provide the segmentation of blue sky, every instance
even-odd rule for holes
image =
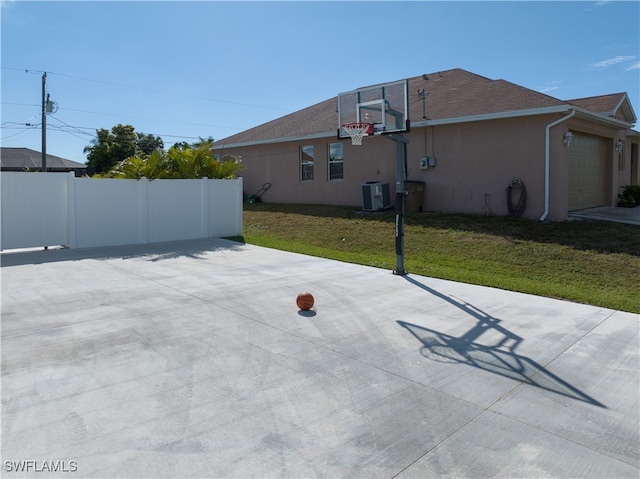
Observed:
[[[261,2],[75,1],[71,2],[0,0],[1,28],[1,146],[26,147],[41,151],[41,101],[42,73],[47,71],[47,91],[57,110],[47,117],[47,153],[84,163],[84,150],[100,127],[109,129],[118,123],[134,125],[136,132],[161,136],[167,148],[178,141],[196,141],[198,137],[220,139],[356,88],[459,67],[492,79],[503,79],[563,100],[627,91],[636,114],[640,116],[640,2],[615,2],[461,2],[455,1]]]

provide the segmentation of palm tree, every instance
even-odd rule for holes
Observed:
[[[126,159],[118,164],[107,173],[100,176],[112,178],[120,178],[139,179],[143,177],[150,179],[198,179],[204,177],[215,179],[229,179],[236,178],[239,171],[245,168],[240,159],[232,156],[227,156],[219,160],[215,159],[210,149],[210,145],[206,143],[196,148],[171,147],[168,152],[155,151],[149,155],[133,156]]]

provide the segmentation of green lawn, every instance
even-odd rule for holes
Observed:
[[[407,214],[405,234],[405,270],[410,273],[487,286],[640,313],[640,226],[591,221],[545,222],[513,218],[467,215]],[[261,246],[393,270],[396,265],[394,227],[394,212],[364,213],[352,207],[305,205],[284,205],[257,203],[244,205],[244,237],[234,239]]]

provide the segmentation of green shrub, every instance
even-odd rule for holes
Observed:
[[[219,159],[215,158],[208,144],[195,148],[182,148],[172,147],[167,151],[154,151],[148,155],[132,156],[119,163],[106,173],[94,175],[95,177],[137,179],[144,177],[150,180],[157,179],[198,179],[205,177],[212,179],[228,179],[237,178],[237,173],[245,168],[240,159],[229,155]]]
[[[618,203],[619,206],[634,206],[640,204],[640,185],[626,185],[622,193],[618,195],[619,200]]]

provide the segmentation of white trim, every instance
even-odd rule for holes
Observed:
[[[248,141],[247,142],[224,144],[216,145],[211,148],[214,150],[223,150],[226,148],[234,148],[259,145],[283,143],[297,141],[302,141],[314,139],[319,139],[333,137],[337,138],[337,130],[334,131],[294,137],[276,138],[272,139]]]
[[[628,122],[620,120],[616,118],[596,113],[587,109],[575,106],[571,107],[576,111],[576,116],[580,118],[591,120],[604,125],[621,130],[630,129],[633,125],[633,123]]]
[[[518,117],[539,115],[568,112],[571,108],[570,104],[556,106],[522,110],[507,111],[501,112],[466,116],[462,117],[448,118],[436,120],[427,120],[411,123],[411,127],[436,126],[441,125],[481,121],[501,119]]]
[[[568,104],[556,106],[522,110],[518,110],[453,118],[449,118],[437,120],[427,120],[411,123],[412,128],[416,127],[445,125],[450,124],[472,122],[511,118],[559,113],[567,113],[573,110],[577,113],[579,117],[593,120],[618,129],[629,129],[634,124],[596,113],[589,110]]]
[[[634,124],[637,120],[637,118],[634,111],[630,101],[628,97],[628,94],[625,92],[622,98],[619,102],[614,109],[612,113],[613,115],[626,103],[633,120]]]

